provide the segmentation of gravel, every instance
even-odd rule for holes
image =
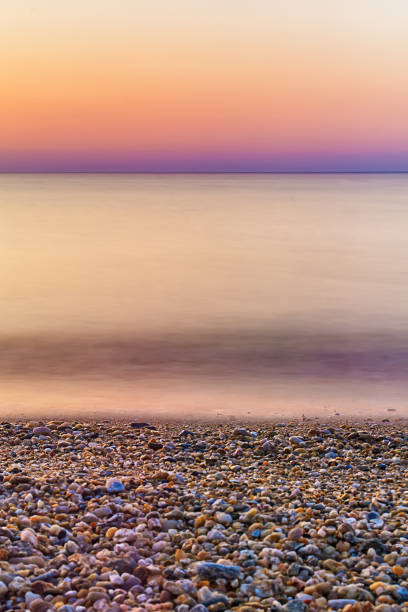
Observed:
[[[89,423],[53,421],[45,423],[0,423],[0,610],[57,611],[61,612],[174,610],[178,612],[265,611],[343,610],[347,612],[408,612],[408,426],[389,423],[352,423],[292,422],[234,427],[226,424]]]

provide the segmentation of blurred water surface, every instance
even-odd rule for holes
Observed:
[[[149,415],[170,418],[267,418],[306,414],[386,414],[390,408],[402,417],[408,414],[405,405],[408,388],[408,175],[0,175],[0,251],[2,266],[0,297],[0,415],[109,416]]]

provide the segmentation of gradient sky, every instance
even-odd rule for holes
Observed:
[[[0,24],[0,171],[345,171],[408,170],[408,0],[2,0]]]

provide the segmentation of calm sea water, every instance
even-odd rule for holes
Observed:
[[[0,240],[1,270],[0,299],[0,415],[109,416],[243,418],[287,418],[292,415],[392,415],[407,416],[408,382],[408,175],[1,175],[0,180]]]

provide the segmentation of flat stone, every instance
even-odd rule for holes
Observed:
[[[210,562],[200,562],[196,567],[196,571],[201,578],[206,578],[211,580],[215,580],[219,578],[223,578],[228,580],[232,580],[240,577],[241,573],[241,567],[231,565],[231,566]]]

